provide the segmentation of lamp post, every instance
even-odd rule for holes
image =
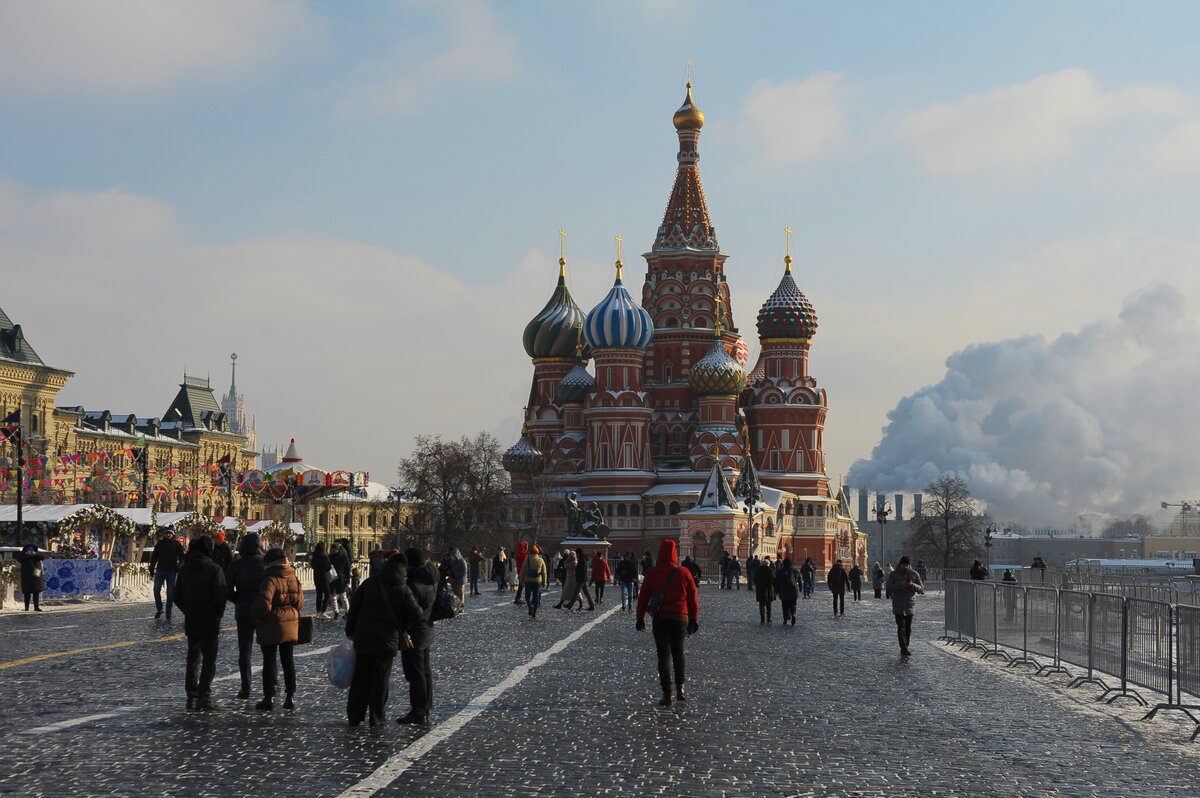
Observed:
[[[887,564],[886,545],[886,525],[892,512],[889,503],[881,499],[877,501],[875,509],[875,517],[880,526],[880,556],[878,561],[885,565]]]
[[[992,561],[992,550],[994,533],[996,528],[994,523],[990,523],[985,527],[984,536],[984,542],[986,553],[987,566],[990,574]]]

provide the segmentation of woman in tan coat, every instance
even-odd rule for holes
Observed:
[[[256,622],[256,635],[263,654],[263,677],[264,699],[256,705],[259,710],[268,711],[273,710],[273,699],[277,691],[278,677],[276,669],[276,653],[283,667],[286,695],[284,709],[295,709],[294,698],[296,680],[293,653],[294,645],[298,641],[300,610],[303,606],[303,593],[294,569],[287,561],[282,549],[270,549],[264,557],[265,570],[261,587],[252,607],[251,613]]]

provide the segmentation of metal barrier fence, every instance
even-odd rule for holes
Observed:
[[[1068,684],[1071,688],[1093,683],[1103,690],[1098,699],[1110,703],[1125,696],[1145,706],[1148,702],[1135,687],[1165,696],[1144,718],[1149,719],[1162,710],[1180,711],[1197,724],[1192,740],[1200,736],[1200,688],[1200,608],[1140,596],[1161,595],[1157,590],[1105,591],[1088,592],[1017,584],[952,580],[946,583],[944,640],[984,651],[983,657],[1000,656],[1010,659],[1009,666],[1028,664],[1037,668],[1036,675],[1066,672],[1063,662],[1085,670]],[[1110,688],[1099,675],[1112,676],[1120,682]],[[1040,665],[1032,656],[1048,660]]]

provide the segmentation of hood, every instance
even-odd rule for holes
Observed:
[[[256,533],[247,533],[239,542],[237,548],[238,552],[244,556],[258,552],[260,548],[260,539]]]
[[[527,554],[528,550],[528,545],[526,541],[521,541],[517,547],[517,551],[518,555],[523,557]]]
[[[655,564],[660,567],[667,565],[673,567],[679,564],[677,544],[673,539],[665,539],[660,544],[657,557]]]
[[[400,558],[388,558],[382,565],[377,576],[386,587],[396,587],[406,583],[407,579],[407,568],[401,563]]]
[[[294,569],[292,565],[285,561],[276,561],[269,564],[264,571],[264,576],[281,576],[283,577],[294,576]]]

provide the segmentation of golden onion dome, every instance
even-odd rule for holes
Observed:
[[[675,113],[673,117],[673,124],[677,130],[691,129],[700,130],[705,120],[703,113],[693,100],[691,92],[692,85],[689,80],[687,84],[687,91],[684,103]]]

